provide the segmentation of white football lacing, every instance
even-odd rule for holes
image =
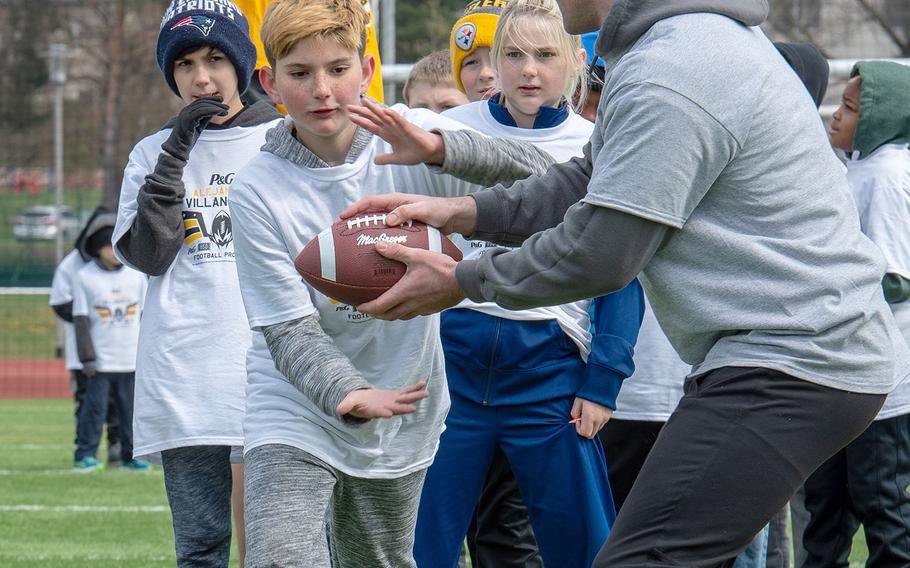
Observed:
[[[347,228],[349,229],[358,228],[356,229],[364,228],[368,228],[372,225],[386,225],[386,214],[382,213],[380,214],[375,214],[352,218],[347,221]],[[409,227],[413,225],[412,221],[408,220],[405,224]]]

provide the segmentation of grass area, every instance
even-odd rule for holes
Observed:
[[[77,568],[127,568],[174,566],[173,537],[160,466],[148,474],[114,469],[84,475],[71,472],[73,428],[72,403],[67,400],[0,400],[0,534],[0,566],[7,568],[55,568],[61,566]],[[858,531],[850,559],[850,568],[863,567],[867,554],[863,533]],[[236,558],[232,558],[232,567],[237,567]]]
[[[10,296],[0,295],[0,336],[3,340],[0,344],[0,359],[43,358],[53,358],[55,353],[55,315],[48,305],[48,295],[20,295]]]
[[[0,400],[0,543],[0,566],[7,568],[56,568],[62,566],[77,568],[133,568],[175,565],[173,537],[160,466],[148,473],[114,470],[81,474],[71,472],[73,429],[72,402],[65,400]],[[232,559],[232,568],[237,566],[236,559]]]

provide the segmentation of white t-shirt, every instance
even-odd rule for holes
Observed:
[[[590,139],[594,125],[570,109],[568,118],[558,125],[550,128],[530,129],[502,125],[490,113],[488,101],[477,101],[447,110],[442,114],[492,137],[511,139],[533,144],[551,155],[560,163],[583,154],[583,147]],[[465,298],[457,307],[471,309],[493,316],[518,321],[556,320],[560,327],[578,347],[582,357],[586,361],[590,351],[591,341],[589,312],[590,300],[584,300],[567,304],[513,311],[503,308],[492,302],[477,303]],[[449,237],[463,252],[465,258],[479,258],[490,248],[502,246],[487,241],[466,239],[461,234],[454,234]]]
[[[613,417],[621,420],[656,421],[665,422],[676,408],[683,393],[684,382],[692,367],[682,361],[666,337],[646,300],[645,310],[634,353],[635,370],[632,376],[624,381],[618,396]]]
[[[86,264],[77,250],[73,250],[63,258],[54,273],[49,301],[50,306],[65,304],[73,301],[73,283],[77,271]],[[77,354],[73,324],[69,322],[63,322],[65,338],[65,364],[67,370],[82,370],[82,365]]]
[[[117,270],[106,270],[95,261],[87,263],[77,272],[73,291],[74,299],[73,316],[87,316],[91,324],[91,338],[95,353],[95,365],[98,372],[133,372],[136,366],[141,311],[147,288],[147,279],[143,274],[124,266]]]
[[[362,197],[403,190],[442,196],[464,195],[478,186],[432,173],[425,167],[375,166],[375,155],[391,152],[391,146],[375,136],[354,163],[325,168],[306,168],[264,151],[255,156],[237,176],[230,200],[236,223],[237,266],[245,308],[255,336],[248,357],[247,415],[245,421],[245,451],[266,444],[285,444],[304,450],[347,474],[363,478],[398,478],[431,465],[449,404],[439,332],[439,315],[390,322],[377,320],[330,299],[305,283],[294,269],[294,259],[309,241],[332,224],[342,210]],[[319,315],[321,326],[369,383],[379,388],[394,389],[427,380],[429,397],[419,402],[416,413],[385,419],[376,419],[353,427],[336,416],[326,414],[296,388],[276,369],[259,328],[314,314]],[[423,128],[464,129],[462,125],[428,111],[396,105],[392,108]]]
[[[890,144],[880,147],[864,159],[847,161],[847,178],[859,212],[861,229],[880,249],[887,263],[886,271],[910,279],[910,152],[907,145]],[[878,420],[902,415],[910,412],[910,380],[904,380],[891,392],[876,419]],[[896,304],[888,304],[905,340],[910,341],[910,301]]]
[[[183,205],[185,240],[171,267],[161,276],[151,276],[140,336],[136,375],[134,421],[134,455],[140,456],[173,448],[196,445],[243,445],[244,390],[246,381],[245,354],[251,340],[236,276],[231,216],[227,200],[235,174],[262,147],[266,132],[278,120],[255,126],[203,131],[191,152],[183,176],[186,192]],[[124,174],[118,218],[113,238],[115,244],[131,226],[137,214],[137,195],[146,175],[153,171],[170,129],[162,130],[140,141],[132,152]]]

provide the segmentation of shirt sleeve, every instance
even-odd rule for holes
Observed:
[[[585,381],[576,396],[608,407],[615,410],[617,397],[623,381],[634,373],[633,355],[644,312],[644,298],[642,289],[637,278],[620,291],[595,298],[592,303],[593,329],[591,349],[587,363]]]
[[[72,302],[73,298],[72,282],[74,274],[74,266],[69,255],[60,262],[53,276],[49,304],[52,306]]]
[[[621,89],[610,98],[595,136],[602,139],[602,147],[594,157],[592,175],[584,201],[599,206],[611,208],[680,229],[738,150],[736,139],[719,121],[701,107],[681,94],[661,86],[647,83],[637,83]]]
[[[151,165],[146,163],[138,147],[133,150],[129,157],[128,163],[123,173],[117,219],[112,237],[113,249],[115,254],[124,265],[134,269],[139,270],[119,249],[116,245],[120,240],[131,228],[137,216],[138,210],[138,191],[145,182],[145,176],[152,172]]]
[[[866,235],[881,251],[886,261],[886,272],[910,279],[910,232],[907,227],[910,222],[910,194],[902,188],[883,185],[875,188],[869,192],[869,202],[862,219],[862,230]]]
[[[89,304],[87,294],[80,275],[80,272],[76,272],[73,281],[73,316],[89,316]]]
[[[290,252],[273,218],[256,193],[249,187],[235,181],[232,188],[230,205],[233,223],[236,263],[242,297],[251,328],[255,330],[265,326],[302,318],[316,312],[309,290],[294,266],[295,255]]]

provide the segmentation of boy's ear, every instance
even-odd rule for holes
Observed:
[[[361,95],[365,95],[367,92],[372,81],[376,66],[376,62],[375,58],[372,54],[368,54],[363,57],[362,68]]]
[[[263,89],[272,99],[276,104],[283,104],[283,102],[277,88],[274,72],[271,67],[265,66],[259,69],[259,80]]]

